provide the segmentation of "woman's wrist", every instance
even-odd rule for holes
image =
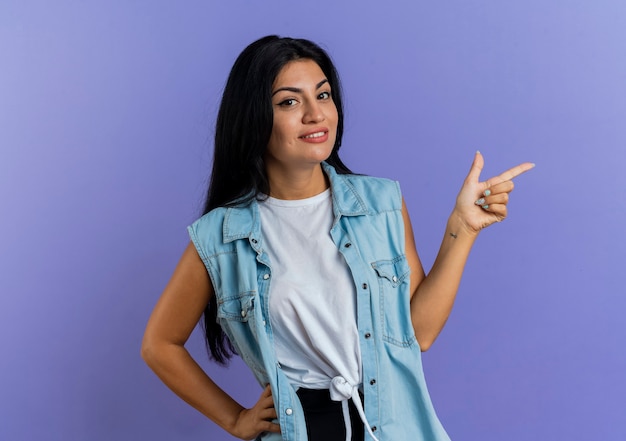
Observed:
[[[449,218],[446,227],[446,237],[457,240],[462,239],[468,239],[474,241],[478,236],[479,232],[468,225],[463,220],[462,214],[455,209],[454,209]]]

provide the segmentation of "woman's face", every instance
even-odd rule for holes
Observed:
[[[338,112],[331,95],[331,88],[327,78],[319,66],[309,59],[288,62],[277,75],[272,90],[273,126],[265,157],[267,165],[291,168],[306,168],[320,163],[330,156],[335,142],[338,120]]]

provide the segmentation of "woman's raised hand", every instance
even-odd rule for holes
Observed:
[[[251,409],[243,409],[240,413],[231,434],[243,440],[252,440],[256,438],[263,432],[280,433],[280,426],[271,421],[277,418],[277,414],[275,409],[270,386],[268,384],[265,388],[256,404]]]
[[[457,197],[456,204],[453,214],[457,216],[470,232],[477,233],[484,228],[496,222],[502,221],[507,215],[507,204],[509,200],[509,194],[514,188],[512,179],[534,167],[533,163],[523,163],[485,181],[480,182],[480,176],[484,163],[483,155],[477,151],[472,166]]]

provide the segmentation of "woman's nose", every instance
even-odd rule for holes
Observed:
[[[314,102],[307,105],[305,112],[303,116],[303,123],[315,123],[323,121],[325,118],[323,110],[318,102]]]

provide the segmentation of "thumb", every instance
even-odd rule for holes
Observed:
[[[481,153],[477,151],[474,158],[472,165],[466,179],[467,182],[478,182],[484,165],[484,159]]]

